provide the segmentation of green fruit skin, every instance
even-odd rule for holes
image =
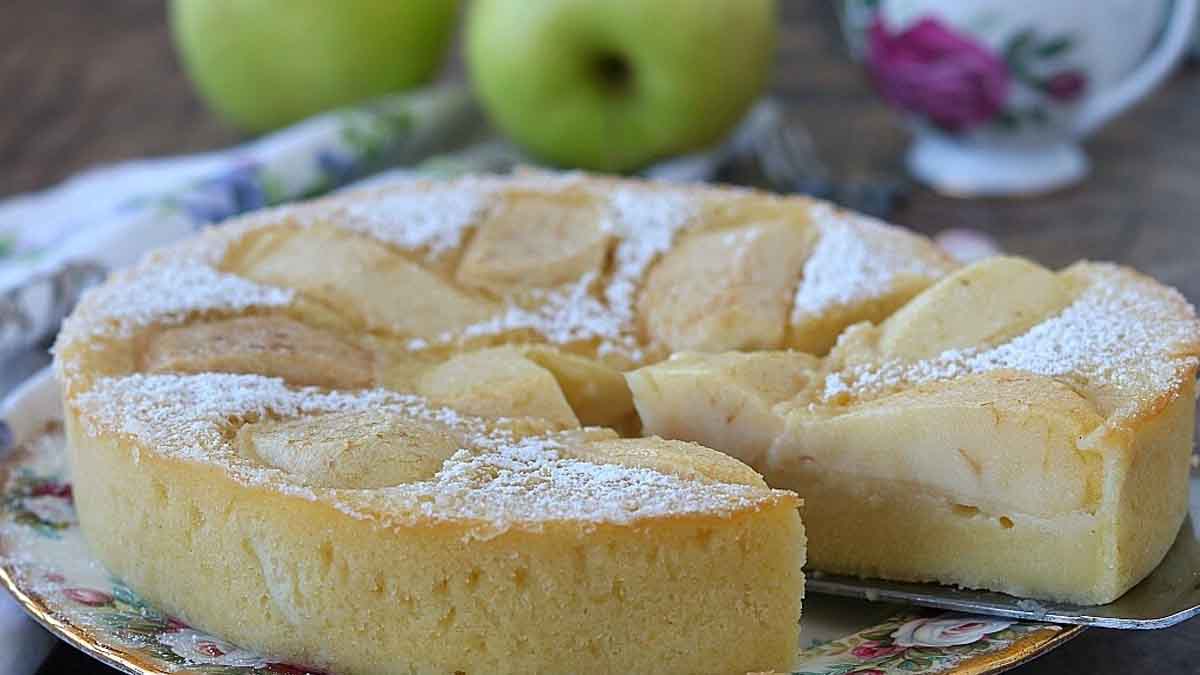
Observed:
[[[445,57],[457,14],[457,0],[171,0],[168,11],[172,34],[185,69],[209,105],[240,128],[256,132],[274,129],[322,111],[430,81]]]
[[[766,83],[775,47],[775,0],[474,0],[467,10],[466,57],[472,82],[494,124],[535,156],[555,164],[609,172],[631,171],[662,157],[694,150],[715,142],[741,118]],[[607,54],[625,59],[631,74],[626,87],[613,87],[601,76],[599,64]]]

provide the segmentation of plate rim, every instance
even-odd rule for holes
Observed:
[[[90,635],[86,630],[75,625],[71,622],[55,615],[54,611],[43,602],[27,594],[16,581],[7,564],[0,564],[0,583],[24,612],[56,638],[108,666],[131,675],[163,675],[164,671],[151,664],[145,662],[129,652],[86,637]]]
[[[945,671],[945,675],[995,675],[1018,667],[1034,660],[1060,647],[1085,632],[1090,627],[1083,625],[1048,624],[1052,626],[1059,626],[1058,630],[1047,628],[1023,637],[1002,652],[974,657],[956,665],[953,670]],[[1032,640],[1033,636],[1043,632],[1053,633],[1040,642],[1026,646],[1021,644]]]
[[[25,592],[14,576],[8,564],[0,564],[0,583],[25,614],[56,638],[108,666],[131,675],[159,675],[161,671],[128,652],[85,637],[90,635],[87,631],[58,616],[42,601]],[[31,405],[29,400],[42,393],[43,389],[55,386],[53,365],[46,365],[16,386],[0,400],[0,422],[13,429],[12,419],[20,414],[20,408]],[[27,433],[11,437],[8,447],[0,447],[0,477],[7,476],[6,465],[14,452],[28,440]]]

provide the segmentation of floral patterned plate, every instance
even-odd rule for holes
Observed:
[[[92,558],[79,531],[65,457],[56,384],[45,370],[16,391],[5,404],[0,425],[0,581],[30,615],[57,636],[107,664],[131,674],[197,673],[206,675],[297,674],[318,671],[247,650],[189,626],[147,604]],[[1084,628],[974,616],[817,595],[806,598],[801,646],[793,672],[797,675],[983,674],[1000,672],[1038,656],[1079,634]]]

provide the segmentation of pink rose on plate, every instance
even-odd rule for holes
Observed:
[[[871,659],[889,656],[904,651],[906,648],[894,645],[888,645],[878,641],[872,640],[868,640],[854,647],[851,652],[853,656],[862,659]]]
[[[69,500],[73,500],[73,494],[72,485],[68,483],[61,483],[52,481],[48,481],[37,485],[31,490],[31,496],[36,497],[48,496],[61,498]]]
[[[76,587],[77,588],[67,588],[62,591],[64,595],[75,602],[88,606],[97,607],[107,605],[112,603],[114,599],[111,594],[93,589]]]
[[[1013,621],[978,616],[947,614],[939,617],[915,619],[907,622],[891,634],[895,644],[904,647],[944,647],[971,644],[981,639],[986,635],[1004,630],[1013,625]]]
[[[869,30],[867,63],[872,80],[884,99],[901,109],[925,118],[934,125],[948,132],[965,131],[991,120],[1001,109],[1008,95],[1011,79],[1005,62],[988,48],[952,30],[933,17],[923,18],[901,32],[892,33],[877,15]]]

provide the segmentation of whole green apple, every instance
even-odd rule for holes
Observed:
[[[253,132],[281,126],[331,108],[427,82],[443,61],[457,13],[456,0],[172,0],[169,6],[170,23],[177,48],[188,73],[209,105],[238,125]]]
[[[495,125],[533,154],[556,164],[606,171],[630,171],[661,157],[697,149],[715,141],[740,119],[766,82],[774,48],[775,0],[475,0],[467,11],[466,56],[473,84]]]

